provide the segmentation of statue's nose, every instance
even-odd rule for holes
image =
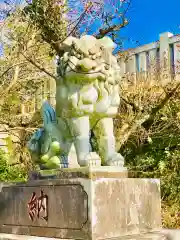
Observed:
[[[95,69],[96,67],[96,63],[95,61],[88,58],[83,58],[85,59],[79,60],[79,62],[77,64],[76,68],[78,68],[76,69],[80,71],[89,72],[91,70]]]

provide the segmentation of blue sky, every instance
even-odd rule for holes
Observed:
[[[132,0],[132,6],[129,11],[128,16],[130,20],[129,25],[125,28],[121,30],[120,35],[124,40],[124,48],[128,48],[135,47],[139,44],[140,45],[147,44],[151,42],[155,41],[159,39],[159,34],[168,31],[176,34],[180,33],[180,0],[170,0],[172,1],[166,0]],[[1,4],[4,0],[0,0]],[[115,1],[121,1],[117,0]]]
[[[180,33],[180,0],[132,0],[132,4],[127,16],[129,20],[129,25],[124,28],[125,29],[120,30],[119,37],[123,39],[123,44],[124,42],[123,48],[133,48],[139,45],[147,44],[155,41],[159,40],[159,34],[167,31],[176,34]],[[101,23],[95,21],[91,28],[90,34],[94,33],[96,27],[100,27]],[[113,2],[117,4],[120,0],[104,0],[106,3]],[[107,11],[111,11],[111,4],[106,4]],[[87,26],[83,25],[82,30]]]
[[[129,41],[125,41],[125,47],[135,47],[137,44],[134,42],[138,40],[140,45],[149,43],[155,41],[159,39],[159,35],[160,33],[168,31],[176,34],[180,33],[180,0],[170,0],[172,1],[166,0],[132,0],[133,3],[128,15],[130,19],[130,23],[126,28],[121,31],[121,36],[132,39]]]

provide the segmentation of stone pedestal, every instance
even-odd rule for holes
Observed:
[[[37,180],[33,180],[26,183],[2,185],[0,196],[0,232],[4,233],[46,237],[64,239],[108,239],[112,238],[125,239],[141,239],[132,236],[141,236],[146,235],[153,231],[158,231],[161,227],[160,185],[158,179],[142,179],[126,178],[127,173],[124,169],[111,167],[100,167],[96,168],[87,168],[66,170],[57,172],[41,172],[40,179],[45,178],[49,179]],[[156,239],[154,238],[140,238],[143,239]]]

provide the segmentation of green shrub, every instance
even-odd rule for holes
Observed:
[[[12,182],[17,181],[15,182],[25,181],[27,178],[27,171],[25,167],[23,165],[19,164],[12,166],[8,164],[8,154],[4,152],[4,151],[0,149],[0,181],[3,182]]]

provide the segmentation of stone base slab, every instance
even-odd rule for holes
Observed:
[[[24,235],[8,234],[0,233],[0,240],[59,240],[56,238],[48,238],[44,237],[28,236]]]
[[[95,177],[88,178],[79,177],[75,175],[71,178],[42,180],[30,181],[26,183],[6,184],[3,185],[0,193],[0,232],[3,233],[32,236],[66,239],[72,239],[99,240],[113,238],[124,239],[128,236],[147,233],[151,231],[158,231],[161,227],[160,182],[156,179],[138,179],[121,177],[107,178],[109,177],[99,178],[98,174],[101,171],[98,170]]]
[[[130,236],[126,236],[122,238],[114,238],[111,240],[177,240],[172,238],[170,239],[168,239],[165,235],[160,232],[156,232],[154,233],[138,234],[139,235]],[[7,234],[0,234],[0,240],[60,240],[62,239],[52,238],[46,238],[42,237],[28,236],[23,235]],[[75,240],[73,239],[67,239],[70,240]]]
[[[127,168],[123,167],[111,166],[95,166],[91,167],[87,166],[89,167],[70,168],[66,168],[58,170],[43,170],[35,172],[31,172],[29,175],[29,179],[32,180],[54,179],[62,179],[81,178],[95,179],[102,178],[121,178],[128,177],[128,173]]]
[[[159,232],[154,232],[156,233],[149,233],[141,234],[130,236],[128,236],[117,238],[117,240],[169,240],[165,235]]]
[[[168,237],[168,240],[180,240],[180,229],[162,229],[162,233]]]

